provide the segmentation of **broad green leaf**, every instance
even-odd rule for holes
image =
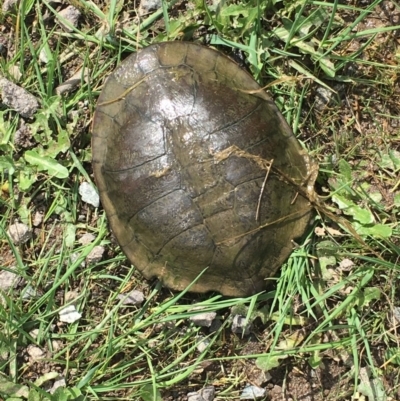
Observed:
[[[23,6],[24,14],[27,15],[29,14],[35,2],[34,0],[26,0],[25,2],[24,0]]]
[[[380,167],[391,170],[396,171],[400,168],[400,152],[399,152],[395,150],[390,150],[388,154],[382,155],[380,162],[378,163]]]
[[[362,224],[366,225],[374,223],[374,217],[370,210],[361,207],[355,204],[350,200],[338,194],[332,195],[332,199],[344,213],[351,216],[356,220]]]
[[[364,291],[364,298],[365,296],[364,305],[368,305],[371,301],[378,300],[381,298],[381,294],[382,294],[381,290],[377,287],[365,287],[363,293]]]
[[[65,244],[68,248],[72,248],[74,244],[76,237],[76,227],[74,224],[70,223],[69,222],[66,226],[65,232],[64,234]]]
[[[34,389],[29,390],[28,401],[43,401],[41,396],[40,396],[39,392]]]
[[[154,388],[152,384],[147,384],[142,387],[140,391],[140,395],[143,401],[162,401],[162,397],[160,392],[158,388]]]
[[[44,374],[34,381],[35,386],[39,387],[41,386],[48,381],[52,380],[58,377],[59,375],[59,373],[55,372],[49,372],[45,374]]]
[[[394,204],[396,207],[400,207],[400,193],[397,193],[394,197]]]
[[[260,369],[264,371],[268,371],[279,366],[280,364],[280,359],[284,359],[287,357],[285,356],[280,357],[276,356],[263,356],[256,359],[256,366]]]
[[[362,208],[359,206],[355,205],[351,207],[348,207],[350,208],[344,210],[345,213],[353,216],[355,220],[356,220],[362,224],[372,224],[374,221],[374,217],[371,211],[367,209]]]
[[[5,394],[10,396],[28,398],[29,390],[28,386],[24,385],[17,384],[0,375],[0,393]]]
[[[379,300],[381,296],[381,292],[378,288],[370,287],[365,288],[365,289],[358,291],[353,295],[353,299],[350,306],[349,304],[347,307],[348,310],[356,305],[357,305],[357,307],[361,309],[369,305],[370,303],[371,302],[375,300]]]
[[[0,170],[4,172],[4,171],[8,170],[8,171],[10,175],[14,174],[15,170],[14,164],[12,158],[8,156],[0,156]]]
[[[77,387],[73,387],[69,388],[60,387],[58,388],[57,388],[52,397],[52,401],[72,401],[77,400],[83,398],[81,392]]]
[[[17,212],[20,218],[21,222],[25,223],[25,224],[29,225],[31,216],[31,213],[26,204],[26,203],[19,205]]]
[[[349,163],[343,159],[341,159],[338,164],[339,164],[339,170],[342,176],[344,176],[348,182],[351,181],[352,181],[352,171],[351,167]]]
[[[368,194],[369,196],[375,203],[379,204],[382,200],[382,194],[379,192],[372,192]]]
[[[383,168],[388,169],[394,170],[394,164],[389,155],[387,153],[386,155],[382,155],[381,160],[378,164],[379,164],[379,166]]]
[[[329,266],[335,266],[337,261],[336,260],[335,256],[322,256],[318,258],[318,260],[320,265],[322,276],[323,279],[327,281],[331,279],[332,277],[332,273],[326,268]]]
[[[57,141],[53,140],[53,139],[49,141],[47,146],[45,149],[41,149],[39,153],[42,155],[52,157],[50,158],[55,158],[59,153],[63,153],[67,151],[69,148],[70,144],[69,137],[67,131],[63,130],[61,130],[58,135]]]
[[[58,193],[57,196],[51,206],[51,207],[56,214],[63,215],[65,221],[70,221],[68,220],[71,216],[71,213],[67,212],[68,208],[68,202],[66,198],[67,197],[64,197],[62,193]]]
[[[382,224],[378,224],[370,226],[366,226],[359,224],[358,225],[356,221],[353,225],[356,230],[359,234],[364,236],[368,235],[373,237],[382,238],[388,238],[392,236],[392,229],[390,226]]]
[[[33,184],[37,181],[37,175],[32,172],[30,168],[26,168],[25,170],[20,170],[18,176],[19,189],[24,192],[28,192],[31,188]]]
[[[55,160],[49,157],[45,156],[41,156],[35,151],[31,150],[25,152],[24,158],[28,163],[37,167],[39,171],[46,171],[50,176],[62,179],[68,177],[68,169],[60,164]]]
[[[222,17],[233,16],[243,15],[244,16],[248,16],[250,8],[249,8],[242,4],[233,4],[229,6],[228,6],[221,10],[220,14]]]
[[[276,348],[280,350],[290,350],[297,347],[303,342],[304,338],[304,334],[300,331],[296,331],[285,338],[284,340],[280,341]]]
[[[396,150],[390,150],[389,153],[389,155],[394,165],[396,170],[400,168],[400,152]]]
[[[386,401],[387,399],[386,394],[382,380],[379,378],[372,378],[362,377],[359,385],[358,386],[358,391],[367,397],[368,397],[368,401]],[[366,375],[361,375],[364,376]]]
[[[35,120],[30,126],[31,132],[34,139],[39,143],[44,144],[48,144],[52,139],[52,131],[49,126],[48,116],[43,113],[37,113]]]
[[[338,206],[340,210],[346,209],[352,206],[354,206],[354,203],[348,199],[344,197],[337,194],[333,194],[332,199]]]
[[[317,251],[318,257],[327,256],[336,256],[338,252],[338,246],[331,241],[329,240],[324,240],[326,241],[321,241],[317,246]]]
[[[69,148],[70,146],[70,142],[69,135],[67,131],[67,130],[60,129],[60,130],[57,137],[58,147],[62,153],[66,152]]]

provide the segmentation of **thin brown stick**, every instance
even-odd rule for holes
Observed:
[[[260,192],[260,193],[257,206],[256,215],[256,221],[260,220],[259,219],[259,215],[261,204],[262,195],[263,195],[266,183],[273,163],[274,159],[271,159],[270,162],[269,166],[268,166],[264,181],[263,182]]]
[[[111,100],[100,103],[98,106],[102,107],[116,102],[122,100],[124,100],[126,95],[128,94],[137,87],[148,78],[146,75],[145,77],[136,82],[136,83],[127,89],[120,95],[116,98]]]
[[[305,213],[310,211],[309,207],[302,209],[277,219],[271,222],[266,223],[254,229],[248,231],[239,235],[222,240],[216,243],[216,245],[218,245],[234,240],[241,238],[249,234],[251,234],[261,230],[269,226],[276,224],[289,218],[304,212]]]

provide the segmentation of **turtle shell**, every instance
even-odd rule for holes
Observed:
[[[189,291],[202,292],[214,290],[228,296],[245,296],[265,289],[267,278],[272,276],[292,252],[293,240],[303,235],[309,224],[312,208],[304,193],[314,185],[313,166],[274,103],[249,74],[220,52],[197,44],[184,42],[167,42],[149,46],[126,58],[108,78],[100,95],[94,116],[92,145],[94,174],[101,200],[116,238],[127,257],[147,278],[158,277],[165,286],[178,290],[185,289],[197,278]]]

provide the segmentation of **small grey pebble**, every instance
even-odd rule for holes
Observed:
[[[53,352],[57,352],[62,349],[62,343],[61,341],[53,340],[51,342],[52,350]]]
[[[82,83],[82,79],[83,77],[84,82],[88,82],[89,78],[91,74],[90,70],[87,68],[84,70],[80,69],[73,74],[73,75],[56,87],[55,92],[59,95],[69,92],[80,86]],[[85,108],[81,105],[80,106],[81,108]],[[84,106],[84,101],[83,104]]]
[[[10,225],[8,229],[8,234],[15,245],[18,245],[26,243],[32,236],[32,232],[29,227],[25,224],[21,223],[15,223],[11,225]]]
[[[213,401],[215,397],[215,387],[213,386],[208,386],[196,392],[191,392],[187,394],[188,401]]]
[[[265,397],[266,393],[266,389],[257,386],[251,385],[247,385],[244,389],[240,396],[241,401],[242,400],[254,400],[256,399]]]
[[[72,264],[76,262],[80,256],[80,254],[76,252],[72,253],[69,256],[70,261]],[[86,264],[85,261],[82,261],[81,265],[79,266],[84,267],[85,267]]]
[[[28,300],[33,298],[37,298],[39,295],[38,291],[34,289],[31,285],[28,284],[21,292],[22,299],[24,300]]]
[[[70,5],[70,6],[59,12],[59,15],[69,22],[72,26],[76,27],[78,26],[78,22],[81,15],[80,11],[76,8]],[[58,21],[62,28],[67,32],[73,32],[73,28],[68,25],[65,23],[60,19]]]
[[[85,222],[86,220],[86,216],[81,214],[82,215],[79,215],[77,219],[79,223],[80,222]]]
[[[133,290],[128,293],[124,294],[119,294],[116,299],[123,300],[122,303],[124,305],[129,305],[127,304],[134,305],[138,305],[142,304],[145,298],[143,293],[137,290]]]
[[[13,78],[14,82],[18,82],[22,78],[22,74],[20,70],[19,66],[14,64],[9,67],[8,72],[12,78]]]
[[[252,379],[252,383],[257,386],[261,386],[266,383],[272,379],[272,377],[270,373],[263,370],[258,370],[255,374]]]
[[[81,195],[83,203],[84,202],[90,204],[97,208],[98,206],[99,208],[99,196],[97,192],[89,183],[85,182],[84,182],[80,184],[79,189],[79,194]]]
[[[399,324],[400,322],[400,307],[394,307],[393,310],[393,315],[395,319],[396,319]]]
[[[217,331],[221,328],[222,324],[222,322],[220,320],[216,319],[214,319],[210,327],[209,328],[209,332],[212,333],[216,332]]]
[[[27,352],[30,357],[32,361],[37,361],[44,358],[45,356],[45,352],[41,349],[38,347],[34,345],[29,345],[27,348]]]
[[[319,87],[316,89],[315,98],[315,108],[319,111],[323,111],[325,107],[326,107],[332,102],[333,96],[333,92],[323,87]]]
[[[270,391],[271,394],[277,395],[281,395],[283,394],[283,390],[281,386],[275,385],[274,385],[272,389]]]
[[[36,212],[33,217],[32,225],[35,227],[39,226],[42,223],[43,219],[43,213],[39,212]]]
[[[74,303],[72,302],[78,298],[80,294],[78,290],[71,290],[66,292],[64,298],[64,302],[65,304],[70,303]]]
[[[35,113],[39,107],[39,103],[35,97],[24,89],[13,83],[5,78],[0,78],[0,86],[2,101],[6,106],[13,109],[24,118],[31,118]]]
[[[208,386],[199,391],[199,392],[205,401],[213,401],[215,397],[215,387],[213,386]]]
[[[39,53],[39,59],[43,64],[47,64],[49,60],[48,61],[48,56],[46,51],[45,48],[42,48]]]
[[[3,270],[1,271],[0,272],[0,289],[4,291],[7,291],[8,289],[17,287],[22,281],[23,279],[16,273],[7,270]],[[10,268],[11,271],[14,268]]]
[[[14,137],[14,144],[19,147],[24,148],[28,148],[32,146],[34,144],[31,139],[32,139],[32,134],[27,124],[22,124],[20,128],[15,132]]]
[[[101,260],[105,250],[106,249],[102,246],[95,246],[86,258],[86,261],[89,263],[96,263],[100,261]]]
[[[37,338],[39,334],[39,329],[34,329],[29,332],[29,333],[32,338],[37,339]]]
[[[58,376],[58,378],[54,381],[53,385],[49,390],[50,394],[54,394],[57,389],[57,388],[62,387],[66,387],[66,381],[64,377],[62,376]]]
[[[196,315],[194,315],[189,318],[195,325],[203,327],[209,327],[213,324],[212,323],[216,316],[216,312],[203,312],[205,313],[200,313]]]
[[[2,11],[5,15],[6,14],[9,12],[17,9],[17,6],[19,2],[19,0],[4,0],[3,4],[2,5]]]
[[[160,8],[161,8],[162,2],[161,0],[141,0],[140,5],[139,14],[142,15],[152,10],[156,10]]]
[[[233,333],[249,335],[251,327],[251,323],[247,323],[246,325],[246,318],[243,316],[239,315],[235,315],[232,322],[232,331]]]
[[[90,233],[86,233],[79,238],[78,242],[83,245],[87,245],[95,240],[96,237],[92,234]]]
[[[207,348],[210,343],[211,342],[207,339],[204,339],[200,337],[199,336],[199,341],[197,345],[197,350],[201,353]]]
[[[190,401],[204,401],[203,397],[199,394],[196,392],[191,392],[187,394],[187,400]]]

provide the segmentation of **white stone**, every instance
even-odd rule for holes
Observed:
[[[62,322],[69,323],[73,323],[80,319],[82,316],[76,309],[74,305],[70,305],[60,310],[59,315],[59,320]]]
[[[93,186],[86,182],[84,182],[80,184],[79,189],[79,193],[81,196],[83,202],[90,204],[97,208],[97,206],[98,208],[100,203],[99,196]]]

